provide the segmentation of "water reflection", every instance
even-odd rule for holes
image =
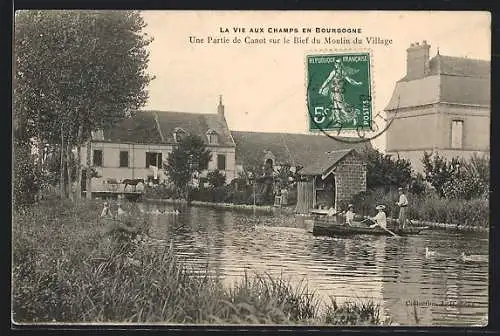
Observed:
[[[315,237],[309,232],[310,224],[304,219],[282,214],[272,215],[225,211],[193,207],[177,207],[149,203],[143,205],[146,212],[159,208],[163,211],[179,210],[179,215],[150,215],[152,237],[172,241],[177,254],[191,266],[200,268],[208,266],[210,270],[222,276],[225,284],[232,284],[246,272],[267,273],[276,276],[283,276],[297,282],[305,279],[309,287],[325,299],[332,295],[339,301],[354,299],[371,299],[382,306],[384,314],[402,325],[447,325],[451,324],[466,325],[478,323],[487,315],[488,303],[488,264],[468,263],[461,262],[458,257],[463,250],[473,254],[488,254],[488,240],[475,236],[434,232],[397,239],[392,237],[362,236],[346,238]],[[436,257],[425,258],[425,247],[437,252]]]

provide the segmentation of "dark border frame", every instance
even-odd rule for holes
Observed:
[[[5,74],[2,78],[3,98],[0,102],[4,105],[4,111],[11,111],[12,105],[12,44],[13,12],[18,9],[130,9],[153,10],[159,9],[182,10],[318,10],[479,10],[490,10],[492,21],[492,48],[491,69],[492,73],[491,88],[492,95],[491,110],[495,111],[499,105],[499,97],[493,94],[499,90],[496,81],[500,77],[498,36],[500,29],[497,21],[499,15],[494,5],[496,1],[478,0],[473,1],[459,0],[416,1],[412,0],[400,1],[396,0],[390,1],[378,0],[338,1],[334,4],[329,4],[323,1],[253,1],[251,5],[219,0],[209,2],[186,0],[181,2],[153,0],[27,0],[8,1],[1,2],[0,13],[5,17],[0,21],[3,26],[0,31],[6,50],[0,61]],[[133,332],[138,334],[181,333],[219,333],[232,335],[241,332],[252,334],[324,334],[329,333],[350,335],[355,334],[400,334],[428,332],[443,335],[500,333],[499,289],[495,284],[500,284],[498,263],[496,250],[500,248],[499,230],[495,227],[498,207],[493,206],[490,210],[490,269],[489,276],[490,286],[489,295],[490,299],[489,324],[486,328],[471,327],[467,328],[453,327],[405,327],[385,328],[381,327],[327,328],[312,328],[308,326],[289,327],[271,326],[267,327],[235,326],[220,327],[198,326],[175,326],[169,327],[146,325],[140,327],[110,326],[71,326],[52,327],[20,326],[11,324],[10,313],[8,322],[11,330],[15,330],[22,334],[30,334],[40,331],[52,334],[61,334],[65,332],[98,335],[121,335],[125,332]],[[491,112],[491,191],[490,204],[496,204],[495,190],[497,185],[499,166],[495,154],[497,134],[495,137],[494,126],[499,123],[499,115]],[[6,267],[10,273],[11,239],[4,246],[4,256],[8,256]],[[10,306],[10,280],[5,302]],[[7,237],[11,238],[10,226],[6,225]],[[6,123],[11,131],[12,121],[10,117]],[[11,144],[12,136],[4,143]],[[11,191],[11,184],[7,183],[7,190]],[[464,41],[464,43],[474,43],[474,41]],[[6,174],[12,174],[11,168]],[[12,215],[9,211],[9,218],[12,219]],[[5,132],[6,136],[12,132]],[[9,152],[12,154],[12,145]]]

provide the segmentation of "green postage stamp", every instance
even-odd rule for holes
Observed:
[[[371,74],[370,53],[365,52],[357,53],[342,53],[307,55],[307,101],[309,117],[309,131],[356,130],[370,130],[372,121]]]

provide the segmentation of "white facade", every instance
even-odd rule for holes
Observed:
[[[124,179],[143,179],[154,178],[155,173],[154,168],[148,166],[146,160],[147,153],[161,153],[161,158],[164,163],[173,149],[172,144],[149,144],[115,143],[94,140],[91,145],[92,158],[91,163],[101,177],[93,179],[93,185],[99,186],[108,179],[115,179],[118,183]],[[225,169],[221,170],[226,176],[226,182],[228,183],[236,177],[235,156],[235,147],[212,146],[207,145],[207,149],[211,151],[211,158],[208,165],[208,170],[202,173],[203,177],[208,171],[218,169],[218,155],[225,157]],[[168,177],[161,168],[161,162],[158,162],[160,167],[157,172],[157,176],[161,182],[168,181]],[[84,146],[81,153],[82,164],[86,166],[87,154],[87,150]],[[121,152],[129,153],[126,166]],[[102,155],[102,159],[99,163],[95,151],[101,151]]]

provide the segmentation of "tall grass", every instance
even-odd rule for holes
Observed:
[[[489,199],[477,199],[467,200],[442,198],[430,193],[420,195],[407,194],[407,197],[409,202],[408,215],[410,219],[469,226],[485,228],[489,226]],[[356,211],[363,215],[374,215],[376,212],[374,207],[378,204],[384,204],[386,207],[386,214],[390,217],[397,217],[399,211],[395,203],[398,199],[398,192],[386,192],[382,190],[374,190],[358,195],[354,199],[354,204]]]
[[[211,275],[209,268],[200,270],[187,267],[177,258],[171,246],[158,247],[135,243],[137,237],[104,227],[97,217],[102,206],[98,201],[83,202],[80,206],[58,201],[39,205],[15,214],[13,225],[13,317],[16,322],[69,322],[194,323],[233,324],[381,324],[378,307],[372,303],[346,303],[338,306],[333,300],[321,311],[319,298],[302,283],[296,286],[282,277],[275,278],[268,275],[245,276],[232,286],[223,285],[220,278]],[[141,231],[147,233],[147,225],[141,224]]]

